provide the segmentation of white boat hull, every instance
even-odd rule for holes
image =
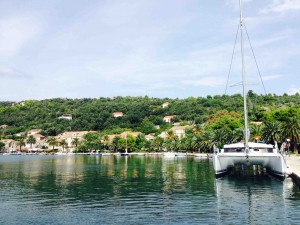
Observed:
[[[246,155],[242,153],[240,154],[236,153],[238,154],[214,154],[213,158],[213,162],[215,171],[215,175],[218,177],[228,173],[228,171],[236,165],[240,164],[253,165],[260,165],[267,169],[270,172],[277,176],[284,178],[285,174],[286,166],[284,162],[283,157],[279,154],[267,153],[263,154],[265,155],[251,154]]]
[[[228,173],[234,166],[239,164],[252,165],[260,165],[268,170],[269,172],[278,177],[284,179],[287,172],[287,167],[283,157],[276,149],[272,149],[270,145],[265,144],[249,143],[251,149],[246,155],[245,151],[237,152],[226,152],[226,149],[242,149],[243,144],[238,143],[234,144],[228,145],[220,151],[215,152],[213,155],[213,164],[216,176],[219,177]],[[258,149],[255,151],[252,149]],[[266,150],[269,149],[269,152]]]
[[[175,157],[175,153],[173,152],[165,152],[164,154],[163,152],[163,157],[170,158],[171,158]]]

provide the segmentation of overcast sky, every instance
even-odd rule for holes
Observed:
[[[140,96],[182,98],[224,94],[239,18],[239,0],[87,0],[0,0],[0,101],[12,100],[17,101],[28,99],[68,98],[128,96]],[[284,93],[292,94],[300,91],[300,0],[244,0],[244,13],[246,26],[267,93],[274,93],[280,95]],[[258,93],[264,93],[247,38],[245,44],[246,75],[248,83],[256,83],[248,88]],[[236,44],[235,51],[229,85],[241,82],[240,44]],[[227,94],[241,93],[241,86],[228,88]]]

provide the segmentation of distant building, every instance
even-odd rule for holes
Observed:
[[[142,133],[140,132],[134,132],[126,131],[122,133],[119,135],[123,138],[126,138],[127,135],[132,135],[130,136],[136,137],[140,134]]]
[[[70,114],[64,114],[60,116],[59,115],[58,119],[63,119],[72,120],[72,115]]]
[[[69,132],[65,132],[56,136],[55,139],[59,142],[64,139],[67,143],[67,149],[68,149],[72,152],[74,149],[72,145],[72,141],[76,138],[80,141],[79,142],[83,140],[83,136],[88,133],[93,132],[95,131],[71,131]],[[62,149],[62,146],[58,146],[58,147]]]
[[[4,124],[2,125],[0,125],[0,129],[5,129],[9,126],[5,124]]]
[[[33,134],[35,135],[31,135],[38,141],[40,141],[45,140],[45,136],[44,136],[40,134]]]
[[[121,112],[113,112],[113,116],[116,117],[122,117],[123,115],[123,113]]]
[[[253,124],[259,126],[263,124],[263,122],[261,122],[251,121],[250,124]]]
[[[117,134],[113,134],[111,135],[107,135],[109,143],[111,143],[115,137],[119,137],[121,136]]]
[[[165,131],[162,132],[162,133],[158,135],[160,137],[165,139],[168,135],[169,134]]]
[[[145,139],[149,141],[149,140],[153,140],[154,139],[154,135],[152,134],[147,134],[149,135],[145,135]]]
[[[19,137],[24,136],[26,136],[26,132],[22,132],[14,134]]]
[[[33,129],[27,132],[27,136],[33,135],[37,134],[41,132],[41,129]]]
[[[165,116],[163,119],[164,122],[168,123],[172,122],[170,121],[176,116],[172,115],[169,115],[171,116]]]
[[[36,134],[30,135],[33,136],[35,138],[36,142],[36,143],[32,145],[26,142],[25,144],[25,148],[30,150],[35,149],[42,149],[40,148],[48,146],[48,144],[45,138],[46,137],[38,133],[34,133]]]
[[[16,144],[14,140],[10,139],[2,139],[1,142],[5,144],[4,149],[9,152],[17,150],[16,149]]]
[[[169,107],[167,106],[171,103],[167,102],[164,102],[162,105],[163,108]]]
[[[179,137],[180,138],[184,137],[185,135],[185,133],[186,129],[190,129],[193,127],[191,126],[175,126],[171,128],[171,129],[175,135]]]

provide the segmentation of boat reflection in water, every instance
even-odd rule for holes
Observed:
[[[233,171],[231,175],[220,178],[215,180],[215,188],[217,204],[216,203],[218,218],[218,222],[221,224],[234,224],[239,217],[239,224],[293,224],[297,223],[300,213],[300,206],[295,208],[295,201],[292,181],[288,178],[283,182],[268,175],[266,170],[262,168],[252,167],[247,167],[244,171],[240,168]]]

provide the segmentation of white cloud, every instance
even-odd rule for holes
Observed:
[[[300,10],[300,1],[298,0],[273,0],[272,4],[266,7],[260,11],[261,13],[266,14],[273,12],[278,13],[284,13],[290,11],[296,10]]]
[[[37,32],[37,28],[35,24],[27,18],[19,17],[15,17],[11,18],[7,18],[0,21],[0,55],[9,56],[13,56],[17,54],[20,50]]]

